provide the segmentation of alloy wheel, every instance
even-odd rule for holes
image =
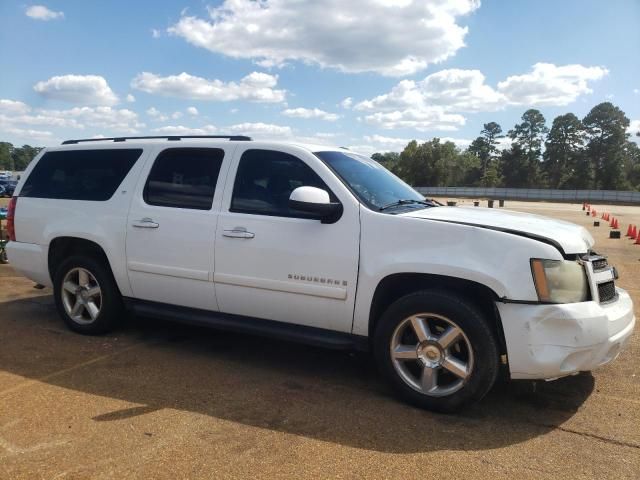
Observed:
[[[395,329],[391,338],[390,353],[393,366],[402,380],[413,389],[427,396],[438,397],[450,395],[461,389],[469,379],[474,365],[473,350],[468,338],[459,326],[449,318],[434,313],[419,313],[411,316],[401,321]]]

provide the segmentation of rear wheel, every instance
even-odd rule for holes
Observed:
[[[123,314],[123,306],[121,297],[110,270],[104,263],[91,256],[73,256],[63,261],[56,270],[54,281],[54,292],[56,304],[59,313],[69,328],[80,333],[92,335],[105,333],[113,329],[119,322]]]
[[[474,305],[455,295],[442,291],[421,291],[401,298],[392,304],[383,315],[374,336],[374,348],[379,367],[389,382],[404,399],[423,408],[444,412],[456,411],[466,404],[481,399],[492,387],[497,376],[499,354],[495,337],[486,320]]]

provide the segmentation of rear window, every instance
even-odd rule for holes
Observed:
[[[142,153],[142,149],[101,149],[99,150],[75,150],[47,152],[39,161],[27,179],[20,193],[21,197],[98,201],[105,201],[111,198],[125,177]]]

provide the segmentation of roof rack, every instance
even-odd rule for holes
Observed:
[[[128,140],[159,139],[165,139],[169,141],[179,141],[183,139],[227,139],[231,141],[250,141],[253,139],[249,136],[237,135],[226,136],[224,135],[179,135],[175,136],[144,136],[122,137],[112,137],[64,140],[61,145],[75,144],[89,142],[107,141],[120,142],[124,142]]]

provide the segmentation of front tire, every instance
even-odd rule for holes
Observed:
[[[495,335],[483,315],[473,304],[458,296],[445,291],[431,290],[417,292],[404,296],[392,304],[381,317],[374,335],[374,352],[380,370],[399,395],[407,401],[422,408],[442,412],[453,412],[470,403],[480,400],[492,387],[497,377],[499,362],[499,352]]]
[[[70,329],[81,334],[92,335],[107,333],[116,327],[123,315],[124,310],[121,296],[109,267],[99,260],[91,256],[72,256],[64,260],[58,267],[54,276],[54,295],[57,309],[60,315]]]

